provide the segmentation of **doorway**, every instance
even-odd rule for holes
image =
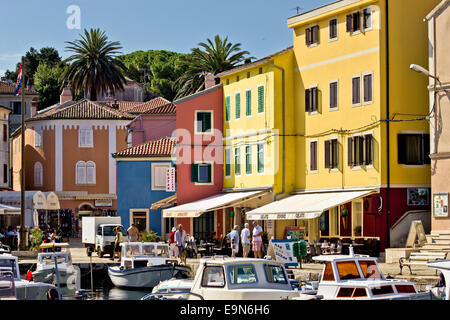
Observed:
[[[133,224],[138,228],[139,232],[148,231],[149,231],[148,219],[149,211],[145,209],[131,209],[130,212],[130,225]]]
[[[199,217],[193,219],[193,230],[194,238],[198,241],[204,239],[208,237],[215,231],[214,228],[214,210],[213,212],[209,212],[205,213]]]

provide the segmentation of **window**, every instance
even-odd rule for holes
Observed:
[[[247,90],[246,93],[246,116],[251,116],[252,111],[251,110],[251,90]]]
[[[202,284],[201,282],[202,287],[223,287],[225,286],[225,282],[224,271],[222,267],[212,266],[206,266],[203,272],[202,280]]]
[[[251,150],[251,146],[246,146],[245,148],[246,166],[246,174],[250,175],[251,173],[252,175],[252,159]]]
[[[79,185],[92,185],[96,184],[96,166],[94,162],[90,161],[86,162],[82,161],[78,161],[76,165],[76,184]]]
[[[3,141],[7,142],[6,141],[8,140],[8,128],[7,124],[3,124]]]
[[[338,36],[338,32],[337,29],[338,25],[337,23],[337,19],[331,19],[329,22],[329,39],[332,40],[336,40]]]
[[[373,295],[375,296],[387,294],[392,294],[394,293],[393,288],[391,285],[388,285],[384,286],[371,288],[372,292]]]
[[[11,101],[10,104],[10,109],[12,110],[12,114],[16,115],[20,115],[21,113],[21,101]],[[25,103],[25,109],[26,107],[26,101]]]
[[[225,119],[228,123],[230,121],[230,117],[231,113],[230,114],[231,97],[229,96],[228,95],[225,99]]]
[[[41,163],[40,162],[36,162],[34,166],[34,186],[42,186],[43,184],[43,168]]]
[[[373,165],[373,135],[365,135],[363,136],[357,136],[348,138],[348,165],[351,167],[366,165]]]
[[[364,103],[372,103],[373,101],[373,75],[371,74],[365,74],[363,77],[363,99]]]
[[[8,168],[7,164],[4,164],[3,167],[3,182],[5,185],[8,181]]]
[[[257,145],[257,167],[258,173],[263,173],[264,171],[264,144],[262,143]]]
[[[366,32],[366,30],[371,30],[372,28],[372,10],[371,8],[367,8],[363,10],[363,28]]]
[[[430,151],[430,134],[398,134],[398,163],[406,165],[423,165],[432,163],[429,157]]]
[[[338,82],[336,81],[332,81],[334,82],[330,82],[329,87],[330,85],[330,94],[329,98],[330,103],[329,108],[332,109],[336,109],[338,106]]]
[[[264,111],[264,86],[259,86],[258,89],[258,113],[263,113]]]
[[[275,283],[288,284],[287,279],[281,266],[273,265],[266,265],[268,264],[264,265],[264,269],[267,281],[270,283]]]
[[[226,148],[225,151],[225,175],[226,177],[230,177],[231,175],[231,150],[230,148]]]
[[[334,273],[333,270],[331,262],[326,262],[325,270],[324,272],[322,281],[335,281]]]
[[[191,167],[191,181],[197,183],[211,183],[212,181],[212,164],[204,163],[200,163],[198,164],[192,164]]]
[[[317,154],[317,146],[318,142],[316,141],[314,141],[310,143],[310,171],[316,171],[318,170],[317,159],[318,161]]]
[[[236,93],[235,98],[235,117],[236,119],[240,119],[241,115],[240,98],[240,93]]]
[[[352,105],[359,105],[361,102],[361,77],[359,76],[357,76],[352,78]]]
[[[356,264],[355,261],[344,261],[340,262],[336,262],[340,280],[345,280],[358,279],[362,278],[359,272]]]
[[[210,133],[212,128],[212,112],[197,112],[196,115],[196,133]]]
[[[305,92],[305,111],[308,112],[317,112],[318,110],[318,88],[316,87],[312,87],[314,88],[306,89]]]
[[[381,279],[381,273],[378,267],[374,261],[364,261],[360,260],[359,263],[361,269],[363,274],[364,278],[369,279]]]
[[[337,139],[335,139],[331,140],[325,141],[325,168],[331,169],[335,169],[338,168],[338,159],[339,151],[338,153],[339,144]]]
[[[37,128],[34,132],[34,147],[38,148],[42,147],[42,131],[38,129]]]
[[[361,15],[359,11],[351,14],[347,15],[346,20],[346,31],[352,33],[356,32],[361,30]]]
[[[319,26],[317,25],[306,29],[305,31],[305,35],[306,45],[309,46],[313,45],[314,44],[318,44],[319,40]]]
[[[241,160],[240,151],[240,147],[236,147],[235,150],[235,175],[240,175],[241,173]]]
[[[79,132],[79,146],[80,148],[93,147],[93,130],[91,129],[80,129]]]
[[[257,283],[257,278],[254,266],[250,265],[240,265],[238,266],[230,266],[227,268],[228,272],[229,282],[231,284],[244,284]]]

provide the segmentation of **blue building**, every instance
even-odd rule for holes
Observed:
[[[117,167],[117,213],[122,219],[122,224],[126,229],[133,223],[142,231],[154,231],[163,236],[163,238],[167,238],[174,223],[171,219],[163,219],[161,209],[168,206],[176,200],[175,181],[175,174],[173,169],[169,171],[170,168],[175,168],[176,158],[172,157],[175,151],[175,139],[171,138],[164,138],[159,140],[151,141],[125,149],[113,155],[116,161]]]

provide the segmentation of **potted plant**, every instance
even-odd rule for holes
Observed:
[[[355,236],[361,236],[362,228],[361,226],[356,226],[354,229]]]

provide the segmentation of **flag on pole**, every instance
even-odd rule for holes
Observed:
[[[22,65],[20,65],[19,72],[18,71],[18,76],[14,93],[15,96],[18,96],[20,94],[22,85]]]

